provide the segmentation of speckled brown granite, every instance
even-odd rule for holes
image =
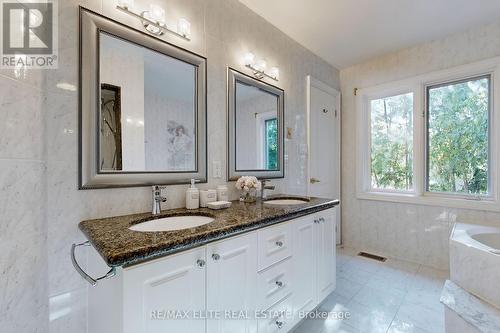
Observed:
[[[340,201],[310,197],[306,203],[292,206],[275,206],[267,205],[259,200],[254,203],[244,203],[234,200],[230,208],[221,210],[212,210],[205,208],[190,210],[184,208],[163,211],[162,214],[154,216],[150,213],[137,214],[84,221],[80,223],[79,227],[109,266],[128,266],[195,247],[225,238],[323,210],[337,206]],[[141,232],[129,230],[132,225],[149,220],[176,215],[201,215],[213,217],[214,221],[203,226],[175,231],[161,232]],[[298,197],[286,196],[279,196],[280,199]]]

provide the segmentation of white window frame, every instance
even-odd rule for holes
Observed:
[[[358,149],[357,178],[357,198],[365,200],[376,200],[470,209],[500,211],[499,191],[500,187],[498,156],[500,156],[500,144],[499,140],[500,124],[500,102],[498,106],[494,101],[500,101],[500,57],[434,72],[407,79],[367,88],[358,89],[355,100],[357,115],[357,145]],[[426,192],[426,90],[428,86],[478,77],[482,75],[491,75],[490,87],[489,142],[489,196],[476,196],[448,193]],[[377,189],[371,188],[371,118],[370,101],[376,99],[413,92],[413,191],[404,191]]]

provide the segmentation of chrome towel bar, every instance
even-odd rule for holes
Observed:
[[[73,265],[75,269],[80,275],[83,278],[93,286],[97,285],[98,281],[114,277],[116,274],[116,269],[117,268],[113,267],[103,276],[95,279],[88,275],[80,266],[76,260],[75,255],[75,249],[80,246],[91,246],[90,241],[86,241],[78,244],[72,244],[71,251],[71,260]]]

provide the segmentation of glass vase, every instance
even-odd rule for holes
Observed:
[[[256,202],[256,197],[257,199],[256,192],[257,191],[243,191],[240,196],[240,200],[246,203],[251,203]]]

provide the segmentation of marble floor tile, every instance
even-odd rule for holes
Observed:
[[[426,307],[438,311],[442,311],[442,305],[440,302],[441,291],[437,291],[424,289],[420,289],[416,290],[409,290],[404,299],[404,303]]]
[[[394,319],[387,333],[433,333],[417,327],[412,323],[401,320],[397,318],[395,319]]]
[[[390,259],[385,262],[379,262],[357,257],[357,251],[350,249],[338,249],[337,276],[337,288],[319,307],[319,311],[346,311],[351,317],[346,319],[310,320],[303,322],[293,333],[349,333],[353,332],[362,333],[444,333],[444,317],[443,306],[439,301],[442,288],[449,275],[448,271],[435,269],[404,261]]]
[[[349,280],[345,278],[341,277],[337,278],[337,284],[336,293],[348,299],[351,299],[362,289],[363,285],[359,283],[352,281]]]
[[[414,305],[410,303],[403,303],[403,304],[398,311],[396,318],[397,320],[405,322],[430,332],[444,332],[444,310],[442,306],[440,310],[433,309],[422,305]]]
[[[348,304],[350,300],[349,299],[334,292],[328,296],[319,306],[320,311],[344,311]]]
[[[384,309],[395,313],[399,308],[403,302],[405,297],[405,293],[397,289],[393,289],[393,288],[386,285],[386,290],[379,289],[374,288],[369,285],[365,285],[353,298],[353,302],[354,301],[361,304],[367,306],[374,308]]]
[[[347,308],[350,314],[349,318],[345,320],[346,324],[355,328],[361,332],[380,333],[386,333],[396,313],[397,309],[390,309],[374,305],[375,306],[367,306],[351,300]]]

